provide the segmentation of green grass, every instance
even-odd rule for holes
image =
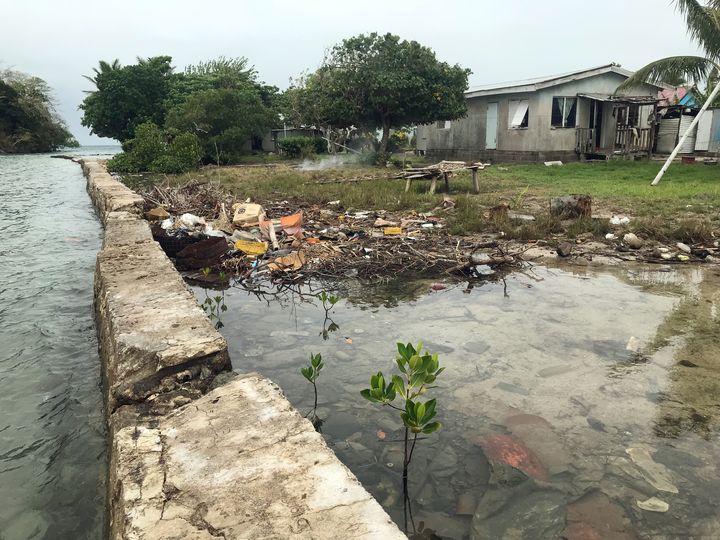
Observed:
[[[480,194],[472,194],[470,172],[462,172],[450,179],[450,195],[457,201],[456,209],[447,213],[449,229],[453,234],[504,231],[507,236],[525,240],[545,237],[549,234],[564,232],[571,238],[588,231],[599,237],[608,231],[607,217],[615,213],[633,217],[630,229],[662,241],[709,241],[720,228],[720,166],[673,164],[659,186],[651,187],[650,183],[660,168],[662,162],[637,162],[611,161],[604,162],[566,164],[560,167],[546,167],[542,164],[493,166],[479,172]],[[306,205],[322,205],[338,199],[344,208],[357,210],[427,211],[441,204],[444,194],[443,182],[438,183],[438,194],[428,194],[429,181],[415,181],[407,194],[404,180],[390,178],[399,170],[376,167],[348,166],[341,169],[310,172],[302,172],[281,164],[276,167],[260,168],[211,168],[173,178],[173,182],[183,183],[193,180],[218,182],[239,198],[250,198],[261,203],[286,199],[299,207]],[[580,220],[566,227],[548,215],[549,197],[566,194],[587,194],[593,196],[593,215],[606,216],[602,219]],[[497,223],[486,218],[487,210],[499,203],[508,203],[514,212],[534,214],[538,219],[532,223],[509,222]],[[330,180],[358,178],[378,177],[377,179],[354,182],[323,183]]]

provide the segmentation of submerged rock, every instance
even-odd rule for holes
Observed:
[[[514,436],[502,434],[496,434],[478,438],[475,442],[482,448],[489,461],[508,465],[523,472],[527,475],[538,480],[547,481],[549,477],[548,473],[542,463],[531,449],[526,446],[521,440]]]
[[[562,534],[562,538],[569,540],[635,540],[637,537],[634,532],[627,527],[628,519],[623,509],[600,491],[594,491],[587,494],[578,500],[568,505],[567,510],[567,526]]]

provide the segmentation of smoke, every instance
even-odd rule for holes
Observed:
[[[357,162],[357,156],[347,155],[334,155],[314,161],[305,159],[297,168],[302,171],[321,171],[336,168],[340,168],[345,165]]]

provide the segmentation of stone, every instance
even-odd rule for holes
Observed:
[[[542,464],[549,474],[557,474],[569,470],[572,459],[562,440],[547,421],[540,416],[528,414],[520,414],[507,417],[504,421],[505,426],[517,437],[529,448]]]
[[[633,249],[638,249],[642,248],[644,244],[643,240],[633,233],[626,233],[623,238],[623,242],[629,247]]]
[[[170,215],[163,207],[157,207],[152,209],[145,213],[146,218],[151,221],[158,221],[166,219],[170,217]]]
[[[569,195],[550,198],[550,214],[557,217],[566,218],[591,217],[591,210],[592,200],[589,195]]]
[[[517,486],[490,489],[483,496],[473,517],[471,528],[471,538],[480,539],[497,539],[532,540],[558,538],[565,527],[565,496],[557,491],[539,490],[529,481]]]
[[[567,526],[561,537],[567,540],[633,540],[637,538],[633,531],[626,525],[629,521],[623,509],[611,500],[603,493],[599,491],[593,491],[568,505],[566,514]]]
[[[680,250],[685,253],[690,254],[692,250],[691,249],[688,245],[681,242],[676,243],[676,247]]]
[[[569,257],[572,253],[573,249],[573,245],[567,242],[561,242],[556,249],[557,254],[561,257]]]
[[[273,383],[257,375],[238,377],[193,402],[149,423],[125,427],[117,431],[113,444],[110,468],[111,502],[110,538],[148,540],[175,538],[211,539],[216,538],[387,538],[400,540],[405,537],[381,507],[331,451],[309,421],[300,416]]]
[[[546,481],[550,478],[548,472],[540,460],[531,449],[526,446],[523,441],[512,435],[497,434],[480,437],[474,443],[481,447],[486,456],[489,461],[506,464],[522,472],[528,476],[539,480]]]
[[[663,513],[669,511],[669,504],[656,497],[652,497],[648,499],[643,501],[636,501],[637,506],[642,509],[647,511],[654,512]]]
[[[477,506],[477,499],[475,491],[466,491],[458,496],[456,503],[456,515],[473,515]]]

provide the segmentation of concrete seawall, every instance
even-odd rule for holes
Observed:
[[[378,504],[331,451],[309,421],[299,415],[274,383],[256,374],[237,375],[231,373],[226,341],[212,325],[142,220],[143,199],[108,174],[100,163],[81,160],[91,198],[105,227],[105,239],[97,260],[95,280],[95,305],[109,439],[108,499],[109,535],[111,539],[352,538],[392,539],[405,537]]]

